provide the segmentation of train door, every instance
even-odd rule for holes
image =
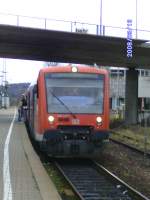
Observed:
[[[33,89],[33,129],[34,137],[36,140],[36,136],[38,127],[37,121],[38,123],[38,111],[37,96],[37,85],[35,85]]]

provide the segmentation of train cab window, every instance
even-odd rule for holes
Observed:
[[[91,74],[69,73],[58,73],[56,74],[47,74],[45,77],[46,84],[47,102],[48,111],[49,113],[53,112],[54,113],[68,113],[68,111],[64,105],[68,106],[72,113],[87,113],[100,114],[103,112],[104,84],[104,75],[96,74]]]

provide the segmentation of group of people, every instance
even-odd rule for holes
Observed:
[[[27,105],[27,101],[25,96],[24,93],[21,97],[20,102],[19,100],[18,111],[18,121],[25,120],[26,116]]]

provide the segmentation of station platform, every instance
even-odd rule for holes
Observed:
[[[47,173],[42,165],[40,160],[33,149],[28,137],[25,126],[23,122],[17,122],[17,112],[16,108],[11,108],[6,110],[4,109],[0,109],[0,193],[1,199],[6,200],[35,200],[33,199],[40,200],[62,200],[58,193],[55,187]]]

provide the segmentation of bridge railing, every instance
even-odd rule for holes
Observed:
[[[97,24],[93,24],[81,22],[71,21],[60,20],[43,18],[16,15],[10,14],[6,14],[0,13],[0,24],[4,24],[17,26],[28,27],[44,29],[51,30],[63,31],[72,32],[77,32],[97,35],[101,35],[118,37],[127,38],[127,27],[123,27],[105,26],[106,25],[101,26]],[[132,38],[135,39],[145,39],[149,40],[150,36],[150,30],[132,29]]]

